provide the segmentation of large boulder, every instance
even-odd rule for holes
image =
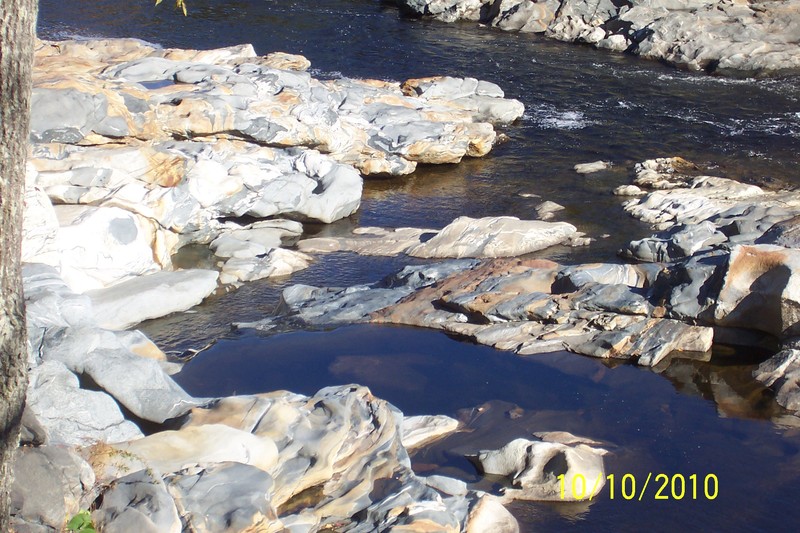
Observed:
[[[795,269],[800,268],[800,251],[771,245],[736,246],[731,251],[722,287],[719,294],[714,312],[715,323],[719,325],[755,329],[769,333],[781,338],[795,337],[800,333],[800,283],[795,276]]]

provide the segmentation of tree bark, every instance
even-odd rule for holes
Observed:
[[[9,461],[18,445],[19,432],[27,384],[27,340],[20,265],[26,155],[28,142],[30,97],[32,82],[33,53],[37,4],[36,0],[0,0],[0,531],[10,531],[8,490],[10,485]]]

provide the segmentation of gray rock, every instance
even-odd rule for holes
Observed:
[[[270,502],[270,495],[273,489],[273,481],[271,476],[255,466],[232,462],[223,462],[202,469],[196,468],[186,470],[167,477],[170,492],[174,497],[184,523],[193,531],[210,533],[225,531],[282,531],[283,527],[278,520],[276,513]]]
[[[687,260],[676,264],[663,271],[655,283],[653,289],[653,298],[657,301],[662,301],[667,310],[670,317],[681,320],[700,320],[707,323],[713,323],[711,315],[722,285],[728,259],[728,255],[722,251],[703,254],[698,254]]]
[[[164,483],[154,472],[147,470],[140,470],[114,481],[102,492],[99,507],[91,514],[97,529],[110,533],[123,533],[135,531],[145,533],[181,533],[182,525],[175,504]]]
[[[191,397],[168,376],[157,360],[142,357],[131,352],[126,345],[113,332],[91,328],[51,328],[44,336],[42,351],[44,360],[61,363],[77,374],[87,376],[138,417],[158,423],[181,415],[202,401]]]
[[[770,244],[792,248],[800,248],[800,216],[796,216],[786,220],[780,221],[771,226],[766,232],[755,240],[755,244]]]
[[[14,520],[21,523],[19,531],[34,531],[38,529],[49,531],[63,531],[68,519],[87,506],[92,498],[91,494],[95,480],[91,466],[68,448],[54,446],[36,447],[19,447],[15,453],[11,464],[10,511]]]
[[[50,444],[88,445],[97,441],[108,442],[119,442],[143,436],[141,431],[131,422],[125,420],[117,404],[112,397],[102,392],[90,391],[79,388],[79,379],[61,363],[56,361],[46,361],[30,371],[27,401],[28,408],[48,434]]]
[[[92,132],[109,137],[123,137],[130,134],[124,118],[108,116],[108,102],[105,95],[79,91],[75,89],[54,89],[36,88],[31,96],[31,141],[36,142],[53,142],[76,143]]]

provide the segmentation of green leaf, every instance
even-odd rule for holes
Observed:
[[[70,531],[80,533],[97,533],[92,523],[91,515],[88,510],[82,510],[74,516],[72,518],[67,524],[67,530]]]

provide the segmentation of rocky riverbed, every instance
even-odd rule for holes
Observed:
[[[331,222],[354,212],[360,203],[362,176],[410,173],[418,163],[450,163],[487,154],[497,138],[494,126],[513,122],[524,109],[493,84],[473,79],[431,78],[397,83],[342,79],[326,82],[310,77],[306,59],[281,53],[259,58],[249,46],[207,51],[166,50],[135,40],[39,42],[26,196],[24,275],[30,349],[30,382],[21,446],[14,465],[14,526],[17,531],[61,531],[70,517],[88,508],[95,524],[104,531],[381,530],[518,531],[517,522],[501,504],[515,498],[556,499],[558,483],[533,458],[558,453],[567,459],[562,473],[570,478],[587,465],[602,473],[602,450],[570,435],[546,435],[525,445],[533,457],[527,461],[511,448],[480,451],[483,472],[510,478],[504,499],[469,488],[464,482],[439,476],[420,477],[411,470],[407,452],[459,429],[459,422],[444,416],[407,416],[358,385],[325,388],[311,397],[285,392],[218,398],[192,398],[170,376],[181,368],[133,326],[144,320],[187,309],[217,290],[261,277],[288,274],[315,259],[285,246],[303,233],[302,221]],[[573,225],[508,220],[494,222],[496,240],[469,247],[471,256],[510,255],[579,237]],[[170,255],[189,243],[208,245],[219,259],[218,270],[174,270]],[[458,241],[473,243],[471,235],[485,230],[467,219],[458,221],[462,234],[443,232],[428,256],[451,255]]]
[[[517,531],[519,526],[504,506],[515,499],[560,500],[556,475],[604,474],[602,443],[564,433],[542,433],[490,450],[469,450],[480,472],[503,479],[504,490],[488,494],[454,478],[416,474],[408,453],[460,428],[458,421],[442,416],[407,417],[360,385],[329,387],[309,396],[282,391],[243,396],[196,399],[170,378],[181,367],[133,327],[141,321],[190,308],[209,295],[255,279],[292,273],[336,250],[450,260],[410,267],[376,284],[345,288],[289,287],[278,315],[238,327],[279,328],[285,323],[319,326],[367,321],[437,328],[524,355],[566,350],[589,356],[627,360],[661,371],[682,358],[705,358],[714,342],[765,346],[776,354],[761,365],[754,378],[774,388],[778,401],[790,411],[799,410],[793,224],[799,202],[794,191],[764,189],[718,176],[679,158],[647,161],[633,169],[634,182],[615,191],[631,197],[625,209],[662,232],[627,245],[622,254],[641,263],[565,265],[523,256],[554,245],[585,246],[591,242],[552,202],[541,201],[538,221],[510,217],[458,218],[444,228],[360,228],[351,236],[306,238],[303,223],[336,221],[358,210],[363,178],[407,174],[419,164],[452,163],[486,154],[524,109],[494,84],[469,78],[424,78],[403,82],[313,78],[306,58],[280,53],[259,57],[248,45],[208,51],[165,49],[135,40],[43,42],[38,45],[31,156],[28,177],[24,274],[29,326],[31,380],[13,497],[18,531],[55,531],[81,509],[90,509],[95,523],[107,531],[380,530]],[[208,246],[216,258],[216,270],[175,270],[171,254],[186,244]],[[578,167],[580,172],[607,170],[607,164]],[[785,412],[777,422],[793,425]]]
[[[800,36],[800,2],[792,0],[721,0],[646,0],[642,1],[576,0],[390,0],[405,13],[420,17],[431,17],[444,22],[472,21],[503,30],[542,34],[550,38],[568,42],[583,43],[603,49],[634,54],[691,70],[738,76],[787,74],[800,72],[800,56],[797,52],[797,41]]]

